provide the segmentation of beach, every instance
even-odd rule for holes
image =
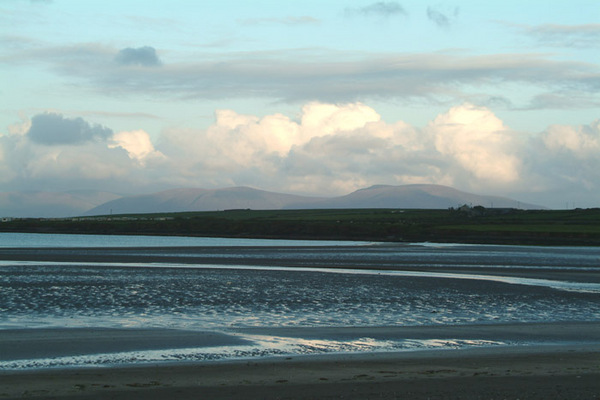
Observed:
[[[236,399],[250,398],[271,399],[359,399],[372,398],[395,399],[399,398],[422,399],[600,399],[600,344],[598,338],[600,323],[577,323],[573,324],[518,324],[498,326],[450,327],[450,336],[472,331],[469,336],[499,339],[531,337],[536,331],[548,340],[541,345],[497,346],[479,348],[349,354],[325,354],[305,356],[286,356],[199,363],[162,363],[140,366],[100,366],[92,368],[40,369],[0,372],[0,398],[56,398],[149,399],[177,398]],[[74,353],[120,351],[126,348],[155,348],[192,345],[205,346],[233,344],[239,339],[234,336],[210,333],[144,329],[132,330],[55,329],[39,331],[4,331],[0,333],[0,343],[4,349],[13,348],[9,358],[65,355]],[[416,338],[439,337],[443,327],[386,328],[346,328],[273,331],[277,335],[328,337],[361,336],[368,330],[372,336],[387,337],[408,336]]]
[[[146,399],[600,399],[600,273],[596,248],[545,248],[510,246],[356,244],[348,245],[214,246],[138,246],[133,238],[121,238],[122,246],[77,247],[57,246],[35,247],[38,237],[31,237],[32,246],[0,248],[0,398]]]

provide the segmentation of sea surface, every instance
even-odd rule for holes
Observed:
[[[379,243],[130,236],[18,234],[0,233],[0,329],[45,328],[160,328],[237,333],[240,329],[258,327],[361,327],[490,324],[522,322],[600,321],[600,282],[584,278],[599,273],[600,247],[548,247]],[[116,364],[184,360],[190,361],[274,355],[331,352],[405,350],[428,348],[502,345],[507,343],[472,340],[430,340],[382,341],[367,337],[350,341],[293,339],[258,336],[252,338],[255,347],[228,347],[93,355],[35,360],[0,361],[0,369]],[[77,261],[40,261],[26,259],[28,254],[50,253],[76,256]],[[13,262],[3,252],[8,248],[26,255]],[[534,277],[537,270],[543,276],[560,273],[551,279]],[[516,277],[512,272],[517,270],[527,274]],[[161,261],[147,261],[158,255]]]

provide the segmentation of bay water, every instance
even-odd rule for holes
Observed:
[[[231,332],[244,328],[293,327],[367,327],[490,324],[539,322],[600,321],[600,282],[585,279],[599,272],[600,249],[591,247],[546,247],[421,244],[386,244],[382,243],[130,236],[11,234],[0,232],[0,329],[73,328],[164,328],[188,330]],[[16,368],[121,363],[131,359],[148,361],[221,359],[300,352],[363,351],[502,344],[483,341],[426,341],[382,342],[365,337],[357,341],[310,341],[268,337],[252,337],[256,347],[201,349],[88,356],[76,358],[0,362],[0,368]],[[78,256],[77,261],[57,261],[13,260],[1,256],[3,249],[20,249],[27,254],[61,250]],[[145,254],[162,255],[159,262],[122,262],[123,256],[140,256]],[[115,253],[115,260],[97,262],[92,255]],[[541,276],[553,271],[560,272],[561,279],[547,279]],[[516,270],[530,272],[527,277],[512,274]],[[89,261],[81,261],[86,254],[90,254]],[[544,271],[538,279],[535,270]]]

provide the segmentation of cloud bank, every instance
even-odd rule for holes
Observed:
[[[415,102],[439,105],[459,104],[465,101],[475,101],[480,104],[494,104],[495,99],[502,99],[502,104],[517,108],[584,108],[595,107],[599,104],[600,72],[595,64],[557,59],[548,54],[500,54],[472,55],[462,52],[418,54],[403,53],[391,54],[379,54],[336,52],[335,57],[315,49],[300,49],[219,54],[209,53],[190,62],[162,62],[152,47],[129,48],[118,50],[92,43],[58,47],[35,47],[6,53],[0,60],[12,65],[25,64],[44,65],[56,74],[78,82],[82,86],[109,97],[159,96],[164,99],[179,100],[214,99],[266,99],[279,102],[300,103],[315,101],[326,103],[391,100],[411,104]],[[511,95],[514,86],[528,86],[527,97]]]
[[[0,139],[0,183],[5,190],[26,190],[31,187],[54,191],[82,188],[128,193],[153,191],[176,187],[199,187],[212,188],[243,185],[282,192],[319,195],[337,195],[375,184],[435,183],[480,193],[508,195],[552,207],[560,206],[546,202],[548,194],[567,196],[581,206],[597,206],[600,201],[600,119],[583,126],[552,125],[542,132],[515,132],[488,108],[466,103],[451,108],[431,120],[425,127],[414,127],[402,121],[384,122],[377,111],[363,103],[338,104],[311,102],[304,105],[297,116],[291,117],[281,114],[258,116],[240,114],[232,110],[217,110],[213,124],[206,128],[166,128],[155,142],[144,130],[114,132],[107,128],[90,124],[80,118],[70,119],[58,114],[40,114],[13,126]]]

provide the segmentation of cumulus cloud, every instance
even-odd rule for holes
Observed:
[[[380,122],[380,117],[375,110],[361,103],[343,104],[326,104],[313,102],[304,106],[300,115],[296,120],[281,114],[268,115],[261,118],[239,114],[232,110],[221,110],[216,112],[215,123],[205,130],[184,131],[178,130],[167,130],[156,147],[172,162],[176,162],[181,172],[178,178],[202,175],[212,185],[221,186],[240,184],[251,184],[261,188],[304,192],[331,191],[331,174],[337,175],[340,180],[345,180],[350,171],[342,172],[339,167],[343,161],[335,169],[327,164],[338,158],[325,150],[345,147],[348,151],[355,145],[359,145],[358,153],[364,153],[363,144],[385,140],[374,136],[359,140],[361,130]],[[321,175],[310,172],[314,170],[327,171]],[[389,136],[389,132],[382,132],[383,137]],[[315,151],[316,146],[323,150]]]
[[[343,106],[331,104],[315,103],[310,103],[303,108],[301,124],[310,134],[305,136],[314,136],[316,131],[323,136],[331,134],[338,131],[351,131],[362,127],[371,122],[375,122],[380,120],[379,114],[373,109],[361,103],[344,104]]]
[[[135,166],[131,161],[124,150],[108,149],[106,142],[87,142],[77,146],[65,145],[46,146],[37,144],[29,139],[28,136],[14,135],[0,138],[0,145],[5,149],[5,156],[0,170],[5,169],[9,172],[6,179],[3,183],[3,190],[34,190],[58,191],[74,189],[122,190],[129,186],[134,187],[135,181],[123,184],[135,175]]]
[[[91,187],[91,182],[113,179],[122,179],[129,171],[129,165],[118,161],[118,155],[113,153],[105,146],[99,146],[92,143],[88,143],[79,148],[66,147],[53,149],[46,151],[39,149],[32,149],[33,156],[28,160],[25,176],[32,181],[40,181],[47,180],[51,182],[60,180],[68,182],[86,180]]]
[[[57,191],[73,189],[89,189],[126,192],[138,187],[148,187],[152,185],[152,175],[157,175],[145,167],[149,165],[158,169],[162,156],[154,150],[148,135],[142,131],[123,132],[115,133],[107,127],[91,124],[81,118],[66,118],[59,114],[38,114],[28,120],[12,125],[5,134],[0,134],[0,181],[3,185],[3,190],[38,190]]]
[[[156,51],[153,47],[145,46],[146,47],[134,48],[126,48],[119,51],[115,58],[116,62],[121,65],[131,65],[147,67],[155,67],[161,65],[161,62],[156,53]]]
[[[559,125],[552,125],[538,135],[531,137],[526,154],[533,159],[527,163],[530,186],[528,190],[546,194],[546,198],[555,202],[549,206],[563,208],[567,202],[583,207],[599,207],[598,201],[600,194],[600,160],[597,155],[600,150],[600,119],[588,125],[575,126]]]
[[[453,107],[434,118],[425,127],[414,127],[402,121],[391,122],[383,121],[377,111],[363,103],[331,103],[309,102],[293,117],[280,114],[259,116],[241,114],[233,110],[218,110],[211,126],[205,128],[166,128],[155,142],[144,130],[121,131],[107,136],[105,130],[101,140],[89,134],[49,145],[30,133],[39,123],[38,116],[11,127],[8,133],[0,136],[0,181],[5,189],[18,190],[34,187],[44,190],[62,190],[78,187],[129,193],[137,189],[146,192],[174,187],[220,187],[247,185],[268,190],[318,195],[339,195],[374,184],[438,183],[474,192],[509,195],[537,191],[537,198],[527,197],[529,201],[545,204],[543,194],[568,189],[571,197],[583,206],[587,194],[600,192],[600,159],[596,156],[600,150],[600,120],[584,126],[553,125],[541,133],[515,132],[488,108],[467,103]],[[91,125],[84,121],[77,124],[93,131]],[[59,123],[76,121],[59,116]]]
[[[390,123],[383,121],[375,110],[362,103],[334,104],[312,102],[304,106],[296,119],[280,114],[259,117],[239,114],[232,110],[217,111],[214,124],[205,130],[166,130],[157,146],[171,165],[168,169],[177,170],[176,178],[181,186],[201,186],[219,187],[235,185],[249,185],[270,190],[322,195],[343,194],[373,184],[437,183],[477,192],[505,195],[530,190],[555,190],[555,180],[576,184],[589,185],[599,173],[589,169],[578,178],[577,162],[590,160],[598,142],[597,125],[571,130],[552,128],[542,134],[531,133],[527,135],[512,130],[488,108],[467,104],[454,107],[439,115],[423,128],[414,127],[401,121]],[[566,167],[559,177],[549,163],[562,153]],[[587,158],[582,158],[588,148]]]
[[[450,109],[447,113],[440,115],[431,122],[427,128],[432,134],[435,141],[435,147],[442,155],[449,156],[465,170],[483,182],[488,181],[494,184],[516,182],[519,178],[520,161],[513,153],[514,141],[508,128],[488,109],[467,104]]]
[[[128,152],[130,158],[134,159],[142,163],[149,157],[154,157],[161,158],[162,154],[155,150],[154,146],[151,141],[149,134],[142,130],[138,130],[136,131],[126,131],[115,133],[112,138],[112,144],[109,144],[109,148],[113,148],[120,147],[124,149]]]
[[[232,110],[218,110],[215,114],[215,122],[206,131],[194,132],[175,130],[167,130],[163,136],[160,146],[174,158],[180,157],[171,151],[180,152],[183,148],[187,154],[182,154],[183,158],[189,158],[197,161],[200,157],[205,163],[209,160],[216,164],[241,165],[246,166],[255,165],[264,165],[265,161],[287,156],[292,148],[304,145],[314,138],[353,131],[380,120],[379,114],[370,107],[360,103],[337,105],[312,102],[304,106],[298,122],[287,116],[280,114],[273,114],[259,118],[255,116],[240,114]]]
[[[78,145],[89,141],[98,140],[105,140],[114,133],[109,129],[99,125],[91,125],[81,118],[69,119],[57,114],[38,114],[31,119],[31,125],[26,135],[34,142],[46,145],[62,145],[67,144]]]
[[[407,11],[402,6],[399,2],[385,2],[376,2],[362,7],[356,8],[346,8],[346,14],[349,15],[359,14],[369,16],[373,15],[385,17],[397,15],[408,15]]]
[[[216,122],[205,131],[186,131],[172,130],[165,132],[158,148],[171,160],[178,160],[187,177],[202,173],[215,185],[247,184],[250,173],[254,176],[251,182],[259,187],[274,190],[285,188],[289,191],[318,194],[329,193],[343,194],[369,184],[385,182],[394,184],[419,183],[459,184],[471,188],[485,188],[498,184],[508,184],[519,179],[519,160],[510,153],[512,143],[501,121],[488,110],[470,105],[456,107],[437,118],[425,129],[418,129],[400,121],[393,123],[384,122],[375,110],[362,103],[334,104],[312,102],[304,106],[297,121],[280,114],[269,115],[262,118],[239,114],[231,110],[223,110],[216,113]]]
[[[567,152],[571,154],[575,157],[584,159],[596,156],[600,150],[600,119],[591,125],[575,127],[560,125],[552,125],[542,134],[542,140],[546,148],[554,153]]]

